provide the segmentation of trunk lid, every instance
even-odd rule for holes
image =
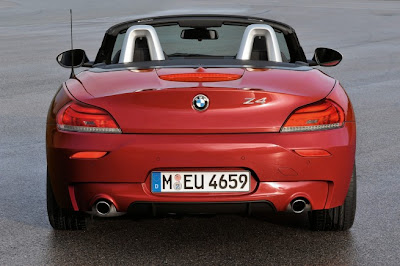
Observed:
[[[84,87],[71,90],[72,94],[80,101],[104,108],[114,117],[124,133],[239,133],[278,132],[290,113],[300,106],[317,101],[325,97],[334,86],[335,81],[317,70],[303,71],[284,70],[280,69],[258,70],[234,68],[207,68],[200,71],[206,73],[220,73],[240,75],[241,78],[230,81],[208,82],[180,82],[163,80],[158,77],[164,75],[187,73],[199,73],[199,69],[187,68],[168,69],[139,71],[121,71],[97,73],[86,71],[78,76]],[[204,111],[198,111],[193,108],[193,98],[200,94],[207,96],[209,100],[209,107]]]

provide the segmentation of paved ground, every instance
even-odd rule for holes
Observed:
[[[0,0],[0,265],[21,264],[205,264],[379,264],[398,265],[400,256],[400,184],[399,180],[400,164],[400,1],[317,1],[268,1],[264,0],[164,1],[106,1],[65,1],[8,1]],[[357,161],[359,180],[358,208],[355,225],[349,232],[329,233],[308,231],[306,217],[289,215],[272,216],[264,220],[226,216],[210,218],[161,219],[137,221],[122,218],[114,221],[96,220],[91,229],[85,232],[54,232],[47,222],[45,206],[45,121],[48,105],[60,83],[67,78],[68,72],[58,66],[54,59],[57,54],[69,48],[68,27],[68,10],[71,6],[75,12],[75,47],[84,48],[93,59],[106,28],[129,17],[154,12],[164,14],[176,12],[195,13],[201,9],[219,13],[234,13],[256,15],[284,21],[294,26],[309,58],[315,47],[325,46],[340,50],[345,59],[338,67],[324,70],[340,79],[354,103],[358,124],[358,138]]]

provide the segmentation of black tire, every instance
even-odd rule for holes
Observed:
[[[351,228],[354,222],[355,215],[356,211],[356,203],[357,185],[356,168],[354,165],[352,176],[347,194],[343,205],[333,208],[325,210],[317,210],[309,212],[309,218],[311,229],[317,231],[345,231]]]
[[[46,192],[47,196],[47,211],[50,224],[54,229],[59,230],[87,230],[87,216],[83,213],[59,208],[55,199],[50,181],[50,179],[47,174]]]

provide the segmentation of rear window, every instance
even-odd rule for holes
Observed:
[[[218,35],[218,39],[210,40],[198,40],[182,39],[181,34],[182,30],[190,28],[182,28],[177,25],[171,26],[157,27],[155,28],[160,40],[161,45],[164,51],[169,57],[174,56],[196,55],[211,56],[222,56],[233,57],[237,54],[241,41],[244,32],[246,27],[242,26],[223,25],[222,27],[212,28],[208,28],[208,29],[217,31]]]

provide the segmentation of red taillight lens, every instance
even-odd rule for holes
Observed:
[[[293,113],[292,114],[281,129],[281,132],[293,132],[312,131],[332,129],[339,128],[343,126],[344,120],[344,113],[341,107],[335,103],[329,100],[325,100],[320,102],[300,108]]]
[[[109,113],[99,108],[91,106],[84,105],[76,103],[69,103],[58,112],[57,117],[57,125],[60,130],[69,131],[81,132],[102,133],[121,133],[121,130],[116,123]]]
[[[184,73],[180,74],[175,74],[161,75],[160,78],[161,79],[169,81],[184,82],[212,82],[227,81],[236,80],[241,78],[241,75],[235,74],[212,73],[211,73]]]

